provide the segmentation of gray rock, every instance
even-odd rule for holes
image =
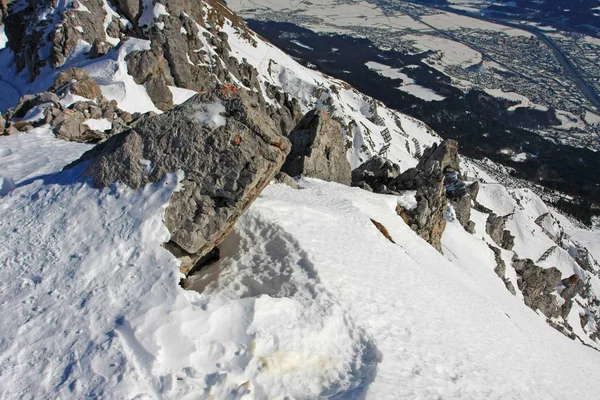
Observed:
[[[93,43],[89,55],[92,59],[104,56],[104,55],[108,54],[113,47],[111,44],[105,41],[100,39],[96,39]]]
[[[471,198],[469,194],[465,193],[464,195],[457,198],[452,198],[449,200],[453,207],[455,211],[457,219],[464,228],[471,233],[475,232],[474,231],[474,222],[470,221],[471,211]]]
[[[352,171],[352,186],[365,187],[366,184],[373,191],[380,193],[386,193],[383,191],[384,187],[387,193],[387,185],[401,173],[400,166],[384,158],[377,156],[375,156]]]
[[[442,252],[441,245],[441,238],[446,226],[445,214],[447,209],[448,202],[446,196],[444,185],[444,176],[440,168],[440,164],[436,161],[428,164],[425,170],[414,168],[407,170],[395,179],[390,184],[395,191],[416,189],[415,199],[417,200],[417,207],[409,211],[398,206],[396,211],[411,228],[420,236],[433,246],[437,251]]]
[[[104,21],[106,14],[102,0],[85,0],[85,6],[90,12],[82,12],[77,10],[82,6],[78,1],[73,3],[73,8],[66,10],[60,14],[61,20],[50,34],[52,45],[52,52],[53,66],[58,67],[62,66],[74,47],[82,40],[88,43],[93,43],[98,39],[103,40],[105,36]]]
[[[209,95],[197,95],[169,112],[159,115],[148,115],[140,117],[131,130],[112,137],[85,154],[67,168],[84,161],[89,161],[83,175],[91,177],[95,186],[104,187],[120,181],[135,189],[151,182],[158,182],[166,174],[181,170],[186,174],[182,182],[183,189],[173,194],[165,214],[165,223],[171,234],[171,247],[175,246],[185,254],[188,265],[183,265],[184,269],[189,268],[201,257],[222,241],[233,228],[234,223],[275,175],[290,149],[289,141],[278,133],[278,129],[258,105],[258,99],[255,93],[243,91],[234,96],[223,96],[219,90]],[[223,125],[218,126],[207,122],[206,114],[220,109]],[[219,119],[215,113],[212,119]]]
[[[126,17],[133,25],[137,25],[137,20],[139,17],[141,10],[141,0],[110,0],[111,3],[126,16]]]
[[[56,106],[58,106],[60,100],[56,94],[49,92],[44,92],[36,94],[22,96],[19,102],[12,112],[11,119],[14,120],[22,118],[32,109],[36,106],[41,104],[50,103]]]
[[[55,79],[53,90],[56,92],[63,92],[67,90],[70,90],[72,94],[81,96],[90,99],[97,99],[102,96],[102,92],[98,84],[89,75],[85,70],[78,68],[71,68],[60,72]]]
[[[425,149],[422,156],[420,158],[418,166],[417,164],[417,169],[425,169],[434,162],[438,162],[440,165],[440,169],[445,172],[448,166],[449,167],[456,171],[460,171],[460,162],[458,152],[458,144],[455,140],[450,139],[442,141],[439,145],[434,143],[430,148]]]
[[[476,201],[479,191],[480,187],[479,182],[473,182],[468,188],[469,194],[472,200],[475,201]]]
[[[347,150],[344,141],[344,135],[340,123],[323,111],[315,109],[307,113],[288,136],[292,144],[292,149],[281,170],[291,176],[297,176],[301,175],[350,185],[351,181],[351,169],[346,154]]]
[[[61,139],[69,141],[79,140],[87,129],[81,122],[81,120],[73,117],[65,117],[53,127],[53,131],[56,136]]]
[[[296,181],[291,177],[285,173],[280,171],[274,176],[275,182],[287,185],[294,189],[298,189],[298,186]]]
[[[561,308],[561,315],[565,318],[567,317],[571,310],[573,302],[573,298],[578,294],[582,294],[585,284],[583,280],[581,280],[577,274],[574,274],[569,277],[562,280],[561,283],[565,288],[561,291],[560,295],[565,301]]]
[[[496,263],[496,267],[494,271],[498,276],[499,277],[504,280],[505,276],[506,268],[505,262],[503,260],[501,256],[501,250],[498,248],[488,244],[488,246],[492,251],[494,254],[495,259]]]
[[[514,246],[514,237],[509,231],[505,229],[506,221],[508,216],[499,216],[494,213],[490,213],[486,221],[486,231],[494,241],[501,247],[507,250],[511,250]]]
[[[513,265],[519,277],[518,283],[524,297],[525,304],[534,310],[538,309],[545,315],[550,318],[555,318],[561,315],[561,310],[554,296],[549,293],[554,291],[561,280],[561,273],[557,268],[553,267],[545,269],[535,265],[532,260],[528,259],[522,260],[517,259],[513,261]]]

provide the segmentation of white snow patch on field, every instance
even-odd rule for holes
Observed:
[[[310,50],[314,50],[313,49],[312,47],[305,44],[297,40],[291,40],[291,43],[295,44],[300,47]]]
[[[439,60],[442,64],[449,65],[459,65],[465,68],[482,62],[482,54],[461,43],[444,38],[428,35],[407,35],[402,38],[412,42],[414,46],[424,51],[432,51],[439,54]]]
[[[372,61],[370,61],[364,64],[370,69],[377,72],[379,75],[393,79],[402,79],[403,84],[397,88],[397,89],[427,101],[442,101],[445,97],[439,95],[431,89],[422,86],[415,83],[416,82],[398,69]]]
[[[483,89],[486,93],[494,97],[499,98],[506,99],[513,102],[518,103],[507,108],[508,111],[513,111],[520,107],[526,107],[541,111],[548,111],[547,107],[534,103],[527,97],[514,92],[505,92],[500,89]]]
[[[434,91],[432,89],[426,88],[417,84],[410,84],[408,85],[403,85],[398,88],[400,90],[426,101],[441,101],[445,99],[445,97],[439,95]]]

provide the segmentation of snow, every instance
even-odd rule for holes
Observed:
[[[0,50],[6,47],[7,43],[8,43],[8,39],[5,33],[5,29],[4,25],[0,25]]]
[[[159,183],[134,191],[119,184],[102,190],[94,189],[79,174],[82,168],[61,172],[61,167],[92,146],[60,141],[41,128],[26,134],[0,138],[0,171],[17,186],[0,200],[0,263],[0,287],[3,297],[0,310],[3,339],[0,343],[0,398],[178,398],[352,398],[387,399],[410,398],[578,398],[598,396],[599,353],[562,336],[507,291],[493,271],[493,257],[487,245],[451,219],[443,236],[444,257],[411,231],[394,211],[398,198],[311,179],[300,180],[301,191],[277,184],[268,186],[221,246],[222,259],[191,280],[197,292],[180,289],[178,266],[173,256],[160,245],[170,237],[162,221],[164,210],[183,175],[170,173]],[[371,218],[383,224],[398,244],[392,244],[372,225]],[[527,206],[528,213],[538,209],[536,204]]]
[[[136,84],[132,76],[127,73],[127,65],[125,58],[130,52],[135,51],[150,50],[150,41],[135,38],[131,38],[126,41],[115,51],[111,52],[105,56],[83,66],[96,81],[102,90],[103,95],[109,100],[116,100],[120,108],[131,113],[138,112],[142,113],[150,111],[161,113],[154,105],[143,86]]]
[[[525,152],[520,152],[522,153],[513,154],[515,155],[511,156],[511,159],[516,162],[523,162],[527,160],[527,153]]]
[[[526,107],[541,111],[548,111],[547,107],[534,103],[527,97],[514,92],[505,92],[500,89],[483,89],[486,93],[494,97],[499,98],[506,99],[513,102],[518,103],[507,108],[508,111],[513,111],[520,107]]]
[[[220,99],[218,99],[212,103],[205,103],[197,106],[196,112],[194,113],[193,118],[197,120],[203,124],[211,129],[215,129],[226,125],[226,119],[222,115],[226,110]]]
[[[399,70],[383,64],[372,61],[370,61],[364,64],[370,69],[375,71],[382,76],[394,79],[401,79],[403,83],[398,89],[419,98],[428,101],[440,101],[446,98],[439,95],[431,89],[416,84],[414,80],[410,78]]]
[[[169,88],[173,96],[173,102],[176,106],[183,103],[190,98],[196,94],[198,93],[194,91],[189,89],[179,88],[175,86],[169,86]]]
[[[152,25],[155,19],[156,19],[162,15],[170,15],[163,4],[157,3],[153,4],[153,0],[143,0],[143,9],[142,14],[139,18],[138,24],[145,29],[149,29]]]
[[[588,124],[593,125],[600,125],[600,115],[593,113],[589,111],[586,111],[584,119]]]
[[[95,130],[102,132],[112,129],[112,124],[109,120],[105,118],[100,118],[102,119],[88,119],[83,122],[83,124],[87,125],[90,129]]]
[[[422,86],[417,84],[411,84],[407,85],[403,85],[398,88],[400,90],[426,101],[440,101],[446,98],[440,95],[439,95],[433,90]]]
[[[428,60],[432,63],[440,62],[444,65],[452,66],[457,65],[466,68],[478,64],[482,62],[482,54],[461,43],[444,38],[430,35],[403,35],[403,39],[412,42],[415,47],[425,52],[432,51],[440,56],[429,56]]]
[[[300,47],[310,50],[313,50],[313,48],[299,41],[295,40],[291,40],[291,43],[293,43]]]

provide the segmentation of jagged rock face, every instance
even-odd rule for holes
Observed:
[[[494,257],[496,262],[496,267],[494,271],[498,276],[498,277],[502,279],[507,289],[511,294],[516,295],[516,291],[511,281],[505,276],[506,270],[506,265],[501,255],[501,250],[494,246],[488,244],[488,246],[492,251],[494,253]]]
[[[384,158],[377,156],[375,156],[352,171],[352,186],[360,187],[366,190],[373,191],[379,193],[389,193],[387,186],[391,180],[395,179],[401,173],[400,166]]]
[[[174,193],[165,212],[165,223],[171,234],[170,248],[182,259],[184,269],[190,269],[195,262],[223,240],[232,229],[235,222],[275,175],[290,149],[289,141],[278,133],[278,129],[259,106],[256,94],[250,92],[227,93],[220,91],[210,95],[197,95],[168,113],[142,116],[131,130],[115,136],[86,153],[71,166],[89,160],[83,174],[91,177],[96,187],[104,187],[120,181],[136,189],[148,183],[159,181],[166,174],[182,170],[185,174],[181,190]]]
[[[141,9],[140,6],[141,0],[109,0],[121,13],[125,15],[128,20],[136,25],[139,17]]]
[[[561,315],[561,309],[557,302],[555,297],[549,293],[556,290],[557,285],[561,282],[561,273],[557,268],[553,267],[545,269],[535,265],[531,259],[524,260],[513,260],[513,266],[519,277],[518,283],[524,297],[525,304],[534,310],[538,309],[545,315],[550,318],[555,318]]]
[[[474,225],[470,220],[470,209],[471,203],[469,193],[461,179],[459,167],[458,144],[453,140],[445,140],[441,144],[433,146],[425,150],[417,166],[406,171],[394,179],[389,184],[389,188],[394,191],[407,190],[416,190],[417,207],[413,210],[403,210],[399,213],[409,221],[411,228],[441,252],[441,238],[446,224],[445,215],[449,197],[457,213],[457,217],[460,223],[471,233],[474,229]]]
[[[173,97],[168,85],[174,84],[169,68],[160,48],[154,51],[135,51],[129,54],[126,58],[128,69],[128,73],[133,76],[135,83],[144,85],[149,96],[153,102],[160,110],[165,111],[173,108]]]
[[[64,10],[52,0],[42,0],[34,2],[23,0],[11,1],[8,7],[8,14],[5,19],[5,31],[9,40],[8,44],[15,54],[15,62],[19,70],[27,68],[32,81],[44,66],[48,65],[54,68],[61,66],[73,48],[82,40],[91,44],[97,39],[105,40],[104,21],[106,14],[101,0],[86,0],[85,7],[78,1],[73,2],[72,7]]]
[[[450,166],[446,166],[445,173],[444,186],[446,190],[446,194],[455,211],[457,219],[462,226],[470,233],[474,233],[475,222],[470,221],[471,211],[471,192],[470,187],[463,181],[459,179],[459,171],[455,170]],[[441,154],[440,154],[442,158],[453,158],[442,153]],[[446,146],[447,150],[449,148],[455,148]]]
[[[505,229],[507,216],[499,216],[494,213],[490,213],[486,221],[486,231],[494,241],[501,247],[507,250],[511,250],[514,246],[514,236],[509,233],[511,232]]]
[[[409,169],[392,181],[390,185],[394,190],[416,190],[417,207],[411,210],[397,209],[397,211],[414,231],[440,252],[442,252],[441,245],[441,238],[446,225],[445,213],[447,208],[447,200],[444,185],[444,176],[441,170],[439,162],[428,163],[427,169],[421,170],[415,168]]]
[[[324,111],[314,109],[307,113],[288,136],[292,144],[292,149],[281,170],[291,176],[297,176],[301,175],[344,184],[351,185],[351,168],[346,156],[346,150],[343,132],[341,124]]]
[[[585,284],[576,274],[574,274],[568,278],[563,279],[561,283],[566,287],[560,292],[560,296],[565,300],[564,304],[561,307],[561,314],[565,319],[570,312],[572,307],[572,300],[576,295],[581,294],[584,288]]]
[[[419,169],[425,169],[434,162],[438,162],[440,165],[440,169],[445,172],[449,167],[455,171],[460,171],[460,162],[458,154],[458,144],[455,140],[449,139],[437,144],[436,144],[425,150],[419,160],[419,163],[416,168]]]

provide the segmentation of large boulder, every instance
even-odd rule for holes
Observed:
[[[561,273],[557,268],[553,267],[546,269],[535,265],[531,259],[515,259],[512,264],[518,275],[518,285],[523,294],[525,304],[534,310],[538,309],[546,316],[550,318],[558,318],[561,314],[561,308],[557,301],[556,297],[550,293],[555,291],[557,286],[561,281]]]
[[[447,209],[447,200],[444,185],[444,176],[441,170],[439,162],[433,162],[424,169],[419,169],[413,168],[406,171],[391,182],[392,189],[396,191],[405,190],[416,190],[415,198],[417,202],[417,206],[412,209],[405,209],[400,206],[395,210],[411,228],[420,236],[433,246],[437,251],[442,252],[441,243],[441,238],[446,226],[445,213]]]
[[[173,194],[165,213],[165,223],[172,236],[167,247],[182,259],[182,269],[185,273],[204,255],[223,240],[241,214],[245,211],[278,171],[290,149],[289,141],[278,133],[278,129],[259,106],[256,93],[243,91],[226,95],[219,90],[211,94],[194,96],[183,104],[164,114],[142,116],[130,130],[114,136],[85,154],[69,167],[89,160],[83,175],[91,177],[95,187],[104,187],[120,181],[135,189],[152,182],[158,182],[166,174],[181,170],[185,173],[181,190]]]
[[[69,89],[72,94],[89,99],[98,99],[102,96],[102,92],[99,86],[94,79],[90,77],[87,71],[79,68],[71,68],[60,72],[55,79],[54,85],[52,89],[53,91],[61,93]]]
[[[321,110],[315,109],[306,114],[288,136],[292,144],[292,149],[281,170],[291,176],[297,176],[301,175],[350,185],[351,181],[351,168],[346,156],[347,151],[344,141],[344,136],[341,124],[335,120],[327,113]]]
[[[388,193],[389,191],[387,187],[390,181],[397,177],[401,173],[400,166],[387,159],[377,156],[375,156],[352,171],[352,186],[355,186],[378,193]]]
[[[434,161],[440,163],[440,169],[445,172],[448,167],[456,171],[460,171],[460,161],[458,153],[458,143],[454,140],[448,139],[439,144],[435,143],[424,151],[422,156],[420,158],[416,169],[424,169],[431,165]]]
[[[511,250],[514,246],[514,241],[515,237],[509,232],[511,231],[505,229],[506,223],[508,216],[499,216],[494,213],[490,213],[486,221],[486,231],[490,236],[494,242],[495,242],[501,247],[507,250]]]

